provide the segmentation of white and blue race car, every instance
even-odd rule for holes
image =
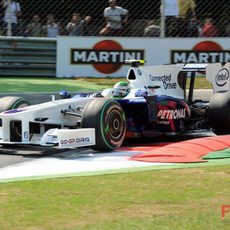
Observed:
[[[45,146],[57,146],[61,148],[83,147],[88,146],[96,150],[103,151],[113,150],[121,146],[125,138],[141,138],[146,136],[151,137],[166,135],[175,135],[190,131],[204,129],[212,130],[218,134],[230,134],[230,75],[229,77],[230,64],[228,63],[223,66],[219,63],[213,64],[185,64],[175,65],[145,66],[141,65],[141,61],[135,60],[128,60],[131,66],[127,74],[127,79],[130,88],[127,95],[122,98],[113,96],[114,89],[106,89],[99,93],[85,94],[80,93],[72,97],[57,100],[53,97],[51,101],[35,105],[30,105],[24,98],[8,97],[0,98],[0,141],[0,145],[33,144]],[[213,87],[213,95],[209,101],[193,100],[194,83],[199,72],[204,73],[207,80],[211,82]],[[186,85],[189,78],[190,85],[187,93],[186,89]]]

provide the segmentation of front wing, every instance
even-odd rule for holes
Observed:
[[[41,138],[40,135],[38,135],[34,134],[31,138],[30,140],[26,141],[17,142],[7,141],[3,140],[2,135],[3,130],[1,126],[0,131],[0,144],[15,145],[30,145],[35,144],[33,145],[50,146],[56,146],[60,148],[71,148],[91,146],[95,145],[95,129],[91,128],[79,129],[50,129],[46,132],[44,134]]]

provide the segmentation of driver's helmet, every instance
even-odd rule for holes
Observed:
[[[127,96],[130,91],[130,87],[129,83],[128,83],[124,81],[121,81],[119,82],[114,85],[112,93],[113,97],[123,97]]]

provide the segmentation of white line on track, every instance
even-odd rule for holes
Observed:
[[[77,173],[83,173],[98,172],[108,170],[121,169],[137,167],[151,166],[168,165],[167,163],[149,163],[129,160],[129,157],[138,153],[133,152],[122,152],[118,151],[109,153],[100,153],[102,154],[94,153],[84,153],[84,156],[82,151],[75,152],[71,151],[69,157],[67,152],[64,157],[58,154],[52,157],[46,157],[37,159],[27,162],[25,162],[10,166],[0,169],[0,180],[18,179],[27,177],[28,179],[31,177],[47,177],[57,175],[61,175]]]

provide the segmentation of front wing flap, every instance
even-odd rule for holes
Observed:
[[[31,140],[19,142],[8,141],[4,141],[1,137],[0,140],[0,146],[1,144],[14,145],[31,145],[52,146],[56,146],[59,148],[75,148],[82,147],[91,146],[95,145],[96,141],[95,140],[95,129],[91,128],[77,129],[61,129],[53,128],[55,129],[50,129],[44,133],[45,134],[41,137],[34,135],[31,139]]]

